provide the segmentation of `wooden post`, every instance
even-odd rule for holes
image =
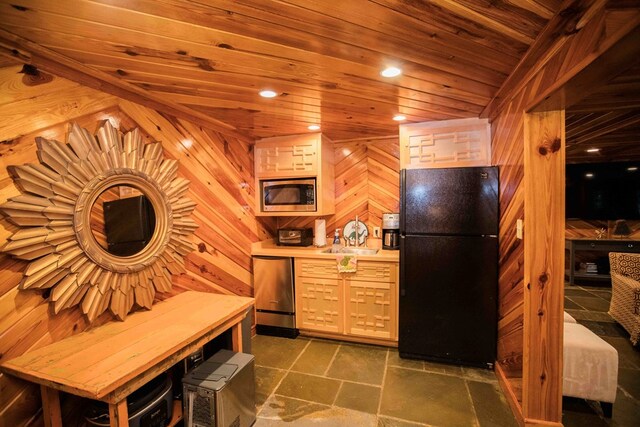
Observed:
[[[231,331],[232,329],[232,350],[235,352],[242,352],[243,348],[242,337],[242,325],[240,320],[239,322],[233,325]]]
[[[62,427],[62,420],[60,402],[58,390],[53,389],[43,385],[40,385],[42,402],[43,411],[43,415],[45,427]]]
[[[524,250],[524,280],[525,287],[524,318],[523,415],[526,425],[561,425],[562,413],[563,314],[564,278],[565,179],[565,150],[564,110],[556,111],[526,114],[525,119],[524,176],[525,195],[524,214],[525,221]]]
[[[114,404],[110,403],[109,407],[110,427],[129,427],[128,418],[127,399],[125,398]]]

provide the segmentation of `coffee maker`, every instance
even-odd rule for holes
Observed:
[[[400,241],[399,224],[399,213],[384,213],[382,216],[382,248],[390,250],[398,250]]]

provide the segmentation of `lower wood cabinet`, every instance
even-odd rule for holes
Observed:
[[[342,281],[334,279],[300,277],[296,279],[296,321],[298,329],[305,329],[336,333],[343,333],[343,312],[342,308],[343,300],[343,285]]]
[[[296,314],[297,329],[307,331],[371,339],[393,341],[397,340],[397,326],[398,300],[397,295],[398,273],[398,263],[385,261],[359,261],[357,273],[337,273],[336,261],[327,259],[295,258]]]

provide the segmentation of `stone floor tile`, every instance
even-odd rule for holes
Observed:
[[[330,405],[334,402],[336,396],[340,385],[340,381],[323,377],[315,376],[294,372],[289,372],[281,382],[275,393],[279,395]]]
[[[392,418],[380,416],[378,418],[378,422],[377,427],[415,427],[426,426],[426,424],[421,424],[409,422]]]
[[[462,370],[463,371],[462,376],[466,379],[472,381],[476,381],[493,383],[497,383],[497,378],[494,371],[487,369],[468,367],[463,367]]]
[[[582,307],[571,300],[570,298],[566,297],[565,296],[564,302],[564,306],[565,310],[581,310],[584,308]]]
[[[340,344],[335,342],[313,340],[307,347],[294,364],[291,369],[295,371],[318,375],[323,375],[331,362]]]
[[[343,382],[342,386],[339,391],[334,405],[341,407],[374,414],[377,413],[381,390],[381,388],[367,385],[348,382]]]
[[[586,297],[576,296],[571,296],[570,300],[584,308],[591,311],[607,312],[609,309],[609,302],[597,297],[593,296]]]
[[[388,366],[393,366],[407,368],[411,369],[424,370],[424,362],[420,360],[405,359],[400,357],[398,351],[395,349],[390,349],[389,352],[388,360],[387,362]]]
[[[283,370],[259,366],[255,366],[256,397],[256,405],[261,406],[273,392],[280,381],[287,372]]]
[[[392,367],[388,367],[383,390],[380,411],[381,415],[445,427],[454,426],[466,427],[474,425],[476,421],[471,405],[471,400],[463,379],[452,376]]]
[[[480,427],[519,427],[506,400],[502,392],[497,384],[493,384],[473,381],[467,381],[476,414]]]
[[[309,340],[304,338],[288,339],[289,338],[274,337],[262,335],[256,335],[252,340],[252,351],[255,357],[255,363],[258,365],[282,369],[289,369],[298,356],[309,342]]]
[[[624,337],[629,335],[625,331],[622,327],[614,323],[610,322],[601,322],[589,320],[580,320],[579,323],[585,326],[597,335],[603,337],[601,336],[618,337]]]
[[[565,287],[564,291],[564,295],[572,297],[573,296],[579,296],[588,297],[593,296],[593,295],[589,293],[589,292],[580,288],[572,287]]]
[[[633,398],[640,401],[640,370],[637,369],[619,368],[618,377],[618,387],[622,389]]]
[[[342,345],[329,369],[327,376],[333,378],[337,378],[349,381],[377,385],[381,386],[385,368],[387,353],[387,348],[367,346]]]
[[[443,363],[424,361],[424,367],[425,371],[437,373],[441,373],[451,375],[461,376],[463,373],[463,368],[460,366]]]
[[[610,337],[604,336],[603,339],[611,344],[618,352],[619,364],[619,368],[640,369],[640,349],[635,348],[632,346],[628,336],[622,337]]]
[[[584,399],[582,399],[563,397],[562,403],[563,411],[562,422],[565,427],[605,427],[609,425]]]
[[[307,402],[278,395],[274,395],[266,402],[258,416],[255,427],[278,427],[282,426],[309,427],[374,427],[378,424],[375,415],[343,408],[333,407]]]

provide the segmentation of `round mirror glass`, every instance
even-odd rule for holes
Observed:
[[[155,229],[155,212],[153,206],[145,195],[137,188],[125,185],[117,185],[109,188],[101,193],[91,208],[91,231],[96,242],[106,251],[113,255],[124,257],[135,255],[144,249],[151,240]]]

